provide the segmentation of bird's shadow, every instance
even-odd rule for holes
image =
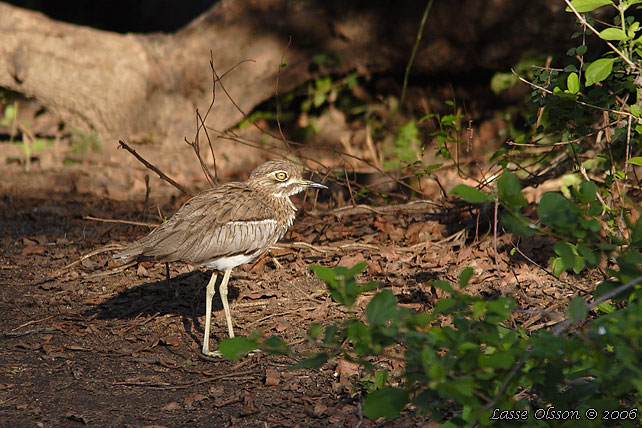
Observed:
[[[194,337],[192,325],[202,334],[203,328],[198,319],[205,314],[205,290],[213,271],[204,271],[196,270],[170,278],[169,286],[165,279],[132,286],[103,302],[85,311],[83,315],[93,318],[105,320],[112,319],[128,320],[169,314],[181,316],[187,332]],[[219,288],[223,275],[219,273],[216,284],[217,290],[213,300],[213,317],[217,316],[216,311],[222,311],[222,304],[220,299]],[[239,292],[237,288],[229,285],[228,299],[232,301],[238,296]]]

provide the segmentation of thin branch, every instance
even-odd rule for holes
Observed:
[[[278,68],[277,73],[275,87],[276,116],[276,119],[279,132],[282,140],[286,145],[289,151],[291,149],[288,142],[283,133],[279,116],[280,112],[279,103],[279,94],[278,90],[279,86],[279,80],[280,76],[281,68],[286,66],[284,63],[285,55],[290,46],[292,41],[292,37],[290,36],[286,47],[281,58]]]
[[[83,219],[86,220],[90,220],[100,222],[109,223],[122,224],[147,227],[152,228],[156,228],[159,224],[150,223],[146,222],[141,222],[124,220],[110,219],[100,218],[89,216],[84,216]]]
[[[429,0],[423,14],[420,25],[414,45],[412,50],[411,55],[405,70],[401,97],[400,100],[400,106],[402,107],[405,99],[408,81],[409,74],[417,52],[424,28],[429,12],[432,6],[434,0]]]
[[[212,141],[205,123],[216,101],[216,84],[220,84],[221,79],[231,72],[242,63],[247,62],[255,62],[252,60],[246,60],[240,61],[220,76],[217,75],[214,67],[213,52],[210,50],[210,67],[212,71],[212,98],[205,115],[202,116],[196,107],[196,131],[194,140],[190,142],[186,137],[184,141],[192,147],[198,159],[202,169],[208,182],[212,186],[217,185],[217,179],[218,175],[216,161],[216,156],[213,147]],[[200,150],[200,129],[204,130],[212,156],[214,171],[213,175],[202,156]]]
[[[134,157],[159,176],[159,178],[163,179],[186,195],[193,196],[192,192],[187,189],[169,177],[168,176],[146,160],[141,156],[133,149],[127,145],[123,140],[119,140],[119,148],[121,147],[131,153]]]

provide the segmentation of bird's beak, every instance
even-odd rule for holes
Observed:
[[[328,187],[322,184],[318,183],[308,180],[303,179],[298,182],[299,186],[300,185],[307,188],[313,188],[328,189]]]

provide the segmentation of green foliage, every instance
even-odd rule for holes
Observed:
[[[263,351],[272,354],[285,355],[291,352],[285,341],[277,336],[272,336],[266,339],[262,338],[264,332],[257,331],[246,337],[236,337],[224,339],[219,343],[218,350],[222,356],[230,360],[238,360],[256,350]],[[319,356],[315,356],[315,359],[318,360],[320,365],[324,363]],[[319,367],[314,365],[307,366],[302,364],[300,367]]]
[[[310,337],[323,351],[297,364],[295,368],[319,367],[331,358],[341,357],[359,363],[366,372],[359,383],[366,394],[363,405],[364,415],[370,419],[395,417],[409,404],[438,422],[447,421],[448,426],[467,426],[476,422],[484,426],[513,426],[514,421],[493,419],[493,409],[528,411],[530,426],[557,426],[558,421],[543,421],[535,417],[537,408],[577,409],[579,415],[584,415],[591,407],[600,410],[626,409],[624,424],[637,420],[638,409],[642,410],[642,356],[638,349],[642,342],[642,291],[629,294],[629,307],[605,315],[584,327],[580,334],[564,337],[540,330],[530,336],[510,322],[515,305],[514,299],[504,298],[489,301],[455,290],[448,282],[436,281],[431,284],[448,292],[450,296],[437,302],[433,310],[425,313],[412,313],[399,305],[390,290],[383,290],[374,295],[367,306],[364,321],[358,315],[341,323],[328,325],[323,336],[319,324],[310,327]],[[389,349],[404,349],[403,372],[393,377],[373,364],[372,357],[385,358]],[[587,304],[580,298],[571,300],[568,308],[569,318],[573,323],[585,322],[589,313]],[[323,270],[316,268],[332,292],[336,287],[330,281],[345,274],[346,268]],[[472,269],[464,269],[459,278],[459,287],[463,288],[472,276]],[[583,416],[579,426],[602,426],[603,420],[590,420]],[[364,266],[359,265],[346,271],[361,272]],[[642,255],[638,254],[638,266],[642,266]]]
[[[422,122],[431,118],[436,119],[439,129],[431,133],[430,136],[435,138],[437,145],[437,155],[442,157],[445,159],[451,159],[452,155],[451,150],[453,145],[462,143],[458,136],[458,132],[461,130],[460,121],[465,117],[461,114],[450,114],[444,115],[434,114],[430,113],[419,120]],[[452,106],[453,102],[445,102]]]
[[[467,202],[477,204],[479,203],[490,202],[494,199],[492,196],[484,193],[475,188],[466,185],[460,184],[453,188],[450,192],[451,194],[460,196],[461,198]]]
[[[423,150],[418,148],[419,139],[418,141],[419,131],[415,122],[416,121],[409,121],[400,127],[398,134],[395,140],[395,154],[399,159],[408,163],[414,162]]]
[[[90,133],[86,133],[77,129],[73,129],[71,133],[71,145],[73,153],[79,155],[85,155],[90,152],[100,153],[102,151],[102,147],[100,142],[96,134]]]
[[[18,105],[17,101],[12,102],[14,103],[8,104],[5,108],[4,113],[2,119],[0,119],[0,126],[9,128],[10,138],[10,142],[13,142],[18,130]]]
[[[351,308],[360,293],[374,289],[378,285],[374,282],[358,285],[354,276],[364,271],[367,266],[366,262],[362,262],[349,269],[341,266],[332,269],[318,265],[312,265],[311,270],[321,279],[329,285],[331,296],[336,302]]]
[[[363,405],[363,412],[365,416],[371,419],[375,419],[381,417],[392,418],[398,415],[408,402],[409,398],[409,393],[406,389],[402,389],[389,387],[385,387],[372,393],[365,398]]]
[[[23,152],[22,162],[27,173],[31,167],[31,159],[34,153],[38,153],[53,145],[54,140],[45,138],[34,137],[24,138],[16,140],[20,128],[26,130],[30,127],[30,123],[26,120],[20,120],[18,113],[18,102],[15,100],[5,107],[3,116],[0,120],[0,126],[9,128],[10,143],[20,146]]]

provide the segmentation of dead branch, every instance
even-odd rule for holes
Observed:
[[[89,220],[107,223],[125,224],[127,225],[142,226],[152,228],[158,226],[158,224],[145,222],[141,222],[124,220],[110,219],[98,218],[90,216],[84,216],[83,219],[85,220]]]
[[[123,246],[118,244],[110,244],[92,251],[82,256],[75,261],[57,270],[47,277],[43,279],[34,282],[30,285],[37,285],[51,281],[58,278],[70,268],[75,265],[80,263],[85,260],[95,255],[106,252],[114,250],[119,250],[123,249]]]
[[[332,215],[339,218],[348,215],[371,214],[371,213],[382,214],[387,214],[402,211],[424,212],[428,215],[438,215],[440,214],[427,212],[427,208],[433,208],[440,207],[440,205],[432,201],[426,200],[418,200],[403,204],[376,207],[362,204],[354,206],[348,206],[339,208],[332,210],[326,210],[320,211],[318,210],[305,212],[307,214],[316,217],[328,215]]]
[[[159,178],[163,179],[183,193],[189,196],[193,196],[193,193],[186,189],[186,188],[179,184],[146,160],[133,149],[127,145],[123,140],[119,140],[119,148],[121,147],[131,153],[134,157],[159,176]]]

